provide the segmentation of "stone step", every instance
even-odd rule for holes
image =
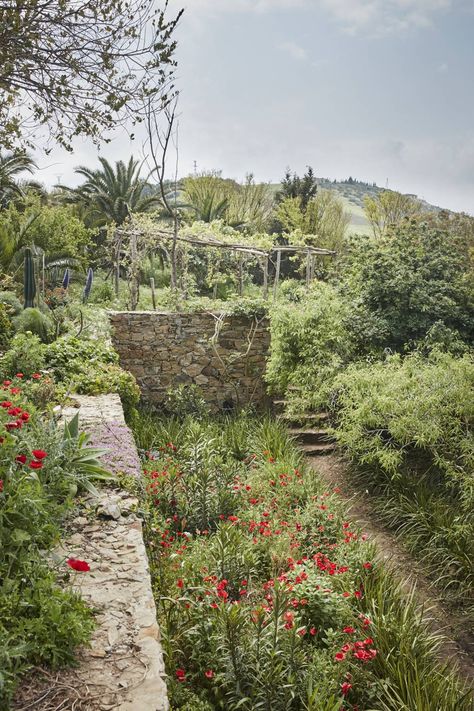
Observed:
[[[332,453],[336,449],[336,444],[333,442],[327,442],[329,443],[309,444],[302,444],[299,448],[308,456],[321,456]]]
[[[303,443],[311,444],[322,443],[326,443],[332,440],[331,436],[325,428],[303,428],[291,427],[287,429],[291,436]]]
[[[291,415],[284,412],[277,415],[277,418],[286,421],[288,426],[301,427],[299,426],[318,427],[318,425],[324,426],[329,418],[329,412],[309,413],[304,413],[296,415]]]

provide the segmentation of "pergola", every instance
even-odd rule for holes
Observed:
[[[268,298],[269,288],[269,265],[272,255],[276,254],[275,274],[273,284],[273,298],[276,298],[280,278],[281,262],[282,253],[289,253],[306,255],[306,282],[308,286],[314,277],[316,256],[334,256],[336,251],[305,245],[274,245],[268,249],[253,246],[245,244],[221,242],[209,236],[205,238],[197,238],[175,234],[171,232],[159,229],[144,229],[131,226],[117,229],[116,235],[129,237],[132,241],[139,236],[160,237],[165,240],[186,243],[195,247],[212,248],[230,251],[236,253],[253,255],[260,259],[263,273],[263,288],[264,298]],[[243,261],[240,262],[239,292],[241,295],[243,288]]]

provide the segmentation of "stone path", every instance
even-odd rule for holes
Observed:
[[[90,648],[80,650],[78,669],[36,683],[36,700],[21,692],[15,709],[86,709],[90,711],[169,711],[165,680],[165,672],[147,558],[143,540],[141,520],[133,513],[138,502],[125,491],[103,490],[99,501],[94,500],[91,509],[72,521],[72,533],[62,546],[63,556],[85,560],[90,564],[91,572],[75,574],[74,585],[96,613],[97,627],[93,634]],[[140,476],[140,464],[132,435],[125,423],[119,398],[114,395],[96,397],[76,396],[80,409],[80,426],[91,434],[93,445],[111,448],[106,457],[107,465],[114,472]],[[63,415],[68,421],[77,411],[70,407]],[[47,705],[54,697],[54,704]]]

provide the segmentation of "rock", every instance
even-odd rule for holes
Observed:
[[[98,516],[105,519],[119,520],[121,516],[121,510],[119,506],[115,503],[109,501],[105,501],[97,507],[96,511]]]

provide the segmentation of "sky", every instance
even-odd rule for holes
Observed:
[[[279,182],[287,167],[301,174],[311,164],[317,176],[340,180],[350,176],[419,196],[442,207],[474,213],[474,0],[180,0],[170,0],[170,15],[184,5],[185,12],[177,32],[177,86],[179,90],[179,176],[197,171],[220,170],[224,176],[241,180],[251,171],[257,181]],[[73,169],[78,164],[96,165],[98,149],[86,141],[76,141],[73,156],[59,149],[39,158],[42,180],[51,186],[58,181],[71,186],[80,182]],[[110,160],[142,155],[141,139],[131,142],[122,132],[99,150]]]

